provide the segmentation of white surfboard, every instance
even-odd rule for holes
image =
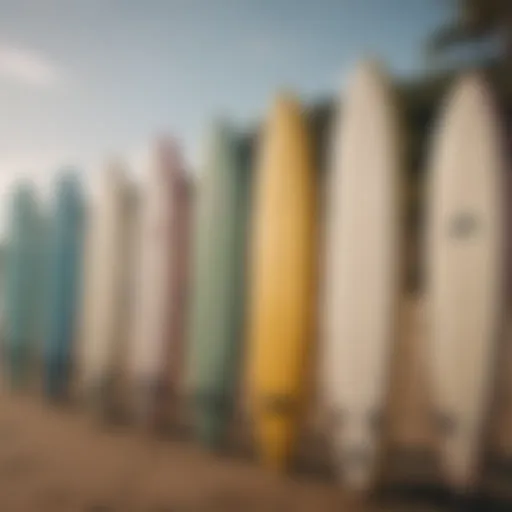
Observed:
[[[360,65],[349,84],[348,93],[342,100],[343,109],[334,132],[333,147],[333,163],[328,185],[329,200],[327,218],[326,259],[324,281],[324,337],[323,372],[325,377],[324,400],[329,415],[336,461],[342,478],[352,489],[364,490],[371,486],[375,473],[381,436],[379,418],[384,414],[388,381],[388,365],[394,341],[399,280],[399,176],[401,169],[398,122],[392,96],[387,79],[376,64],[368,62]]]
[[[435,413],[438,422],[444,469],[450,485],[457,490],[464,490],[473,483],[477,472],[479,444],[489,397],[495,353],[495,345],[502,307],[502,224],[503,206],[501,198],[502,174],[505,165],[500,131],[490,91],[480,76],[471,74],[463,77],[453,90],[441,115],[434,139],[429,181],[427,240],[428,358]]]
[[[169,298],[173,252],[171,245],[172,219],[172,201],[171,174],[178,161],[176,148],[172,147],[172,158],[162,158],[157,144],[151,153],[146,171],[139,221],[139,257],[137,275],[137,294],[134,313],[134,327],[130,355],[130,377],[133,387],[133,409],[136,419],[144,423],[153,423],[155,408],[159,403],[157,394],[162,384],[162,371],[168,365],[165,359],[169,354],[166,345],[172,341],[168,339],[169,327],[168,317],[172,313]]]
[[[129,299],[133,291],[129,286],[129,277],[133,270],[133,249],[130,245],[133,220],[132,187],[122,166],[118,162],[114,162],[100,174],[96,195],[89,211],[86,239],[84,273],[84,284],[81,315],[79,352],[80,392],[90,398],[107,402],[113,397],[105,396],[113,392],[114,381],[119,379],[121,367],[120,360],[126,352],[126,332],[127,318],[130,314]]]

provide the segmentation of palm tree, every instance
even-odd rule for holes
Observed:
[[[442,53],[456,45],[480,41],[493,37],[497,37],[503,46],[503,53],[509,65],[512,58],[512,0],[457,0],[458,12],[456,19],[434,33],[428,44],[429,53],[435,55]]]

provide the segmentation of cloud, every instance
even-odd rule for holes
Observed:
[[[22,84],[40,88],[49,88],[58,85],[62,80],[62,74],[60,68],[43,55],[31,50],[25,49],[7,44],[0,43],[0,77],[2,77]]]

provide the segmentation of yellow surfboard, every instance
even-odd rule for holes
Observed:
[[[254,186],[252,232],[250,255],[250,274],[247,377],[249,408],[254,424],[254,435],[260,457],[264,465],[277,470],[283,470],[293,451],[304,406],[308,375],[308,360],[313,337],[314,307],[316,300],[315,257],[317,250],[316,238],[317,198],[312,151],[300,104],[290,94],[281,94],[276,99],[265,127]]]

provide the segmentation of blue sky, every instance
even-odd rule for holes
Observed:
[[[100,165],[106,154],[118,153],[136,168],[147,144],[155,134],[165,131],[175,134],[182,143],[188,162],[197,163],[203,134],[211,117],[222,113],[244,126],[262,116],[274,92],[281,87],[294,89],[306,102],[335,93],[356,61],[367,53],[382,58],[396,74],[407,74],[422,68],[421,45],[428,33],[447,17],[448,2],[440,0],[0,0],[0,186],[19,174],[45,177],[61,164],[76,163],[87,171]]]

